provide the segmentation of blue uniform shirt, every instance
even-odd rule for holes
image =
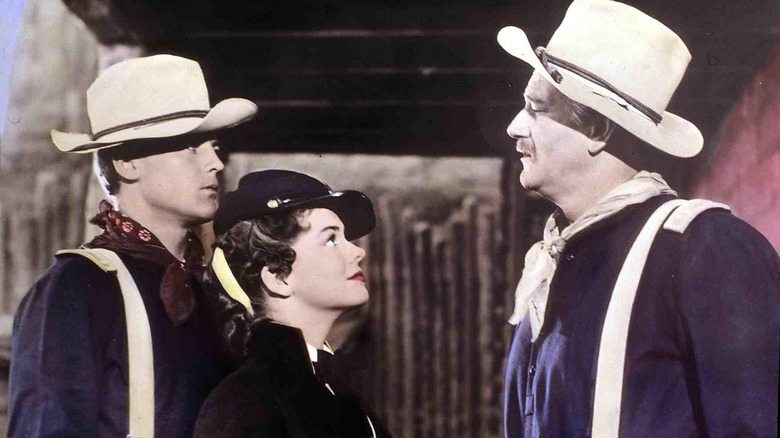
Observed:
[[[683,235],[661,229],[652,247],[639,287],[630,322],[624,382],[620,435],[625,437],[746,436],[776,436],[777,424],[780,329],[780,259],[765,238],[741,220],[722,210],[711,210],[698,216]],[[670,196],[662,196],[632,207],[578,235],[568,242],[552,282],[544,328],[534,344],[527,315],[516,329],[508,360],[504,407],[506,437],[590,437],[598,348],[605,314],[617,276],[631,245],[652,212]]]
[[[59,256],[26,296],[17,311],[14,322],[9,397],[10,410],[9,437],[125,437],[128,431],[127,335],[122,297],[114,274],[104,272],[88,259],[74,255]],[[219,342],[201,305],[185,323],[175,327],[169,319],[159,296],[159,289],[166,267],[153,263],[120,255],[138,286],[149,318],[153,344],[155,401],[155,437],[190,438],[200,406],[210,391],[226,373],[219,351]],[[201,288],[194,287],[197,300]]]

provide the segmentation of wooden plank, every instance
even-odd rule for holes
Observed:
[[[465,426],[467,435],[474,438],[481,437],[479,429],[482,412],[480,408],[480,372],[482,363],[479,343],[480,333],[487,328],[478,324],[480,311],[480,280],[478,268],[480,258],[488,257],[480,253],[478,242],[478,200],[472,197],[468,197],[463,201],[462,208],[465,219],[465,246],[463,246],[465,274],[464,282],[466,295],[466,313],[465,318],[468,336],[465,346],[468,359],[466,363],[468,364],[466,380],[467,390],[469,394]]]
[[[35,280],[40,271],[37,269],[38,253],[37,223],[32,220],[27,210],[23,205],[20,209],[11,213],[8,227],[10,240],[10,257],[6,260],[9,273],[8,278],[9,288],[6,292],[9,296],[9,309],[16,309],[18,305]]]
[[[415,376],[417,369],[417,358],[415,357],[414,342],[416,322],[414,308],[414,285],[412,274],[414,263],[411,227],[415,212],[409,208],[403,208],[400,213],[400,221],[396,241],[396,254],[399,258],[400,273],[399,302],[401,309],[401,353],[402,357],[401,422],[401,436],[410,437],[415,436],[415,411],[418,404]]]
[[[242,74],[242,80],[220,82],[211,89],[213,94],[223,96],[243,96],[253,100],[263,107],[267,107],[275,101],[283,102],[322,101],[351,102],[374,102],[374,106],[382,102],[403,102],[412,105],[416,102],[428,102],[469,101],[473,99],[480,88],[494,81],[499,81],[516,73],[510,70],[490,69],[475,69],[475,72],[495,72],[491,74],[474,74],[468,69],[441,69],[445,71],[452,70],[457,72],[440,74],[438,67],[419,67],[407,70],[412,74],[384,74],[382,69],[366,69],[366,73],[354,74],[349,67],[342,74],[308,74],[318,69],[302,70],[303,74],[281,73],[249,72]],[[396,69],[385,69],[390,72]]]
[[[52,200],[57,198],[55,190],[58,186],[56,172],[49,170],[40,171],[36,176],[33,192],[33,214],[30,220],[33,225],[36,243],[36,256],[33,263],[32,268],[35,272],[42,272],[43,269],[50,264],[53,258],[52,243],[52,239],[54,220],[54,215],[57,213],[52,212]]]
[[[384,253],[383,276],[388,297],[386,303],[387,307],[386,322],[387,379],[386,420],[394,435],[399,434],[403,419],[401,410],[403,402],[401,396],[403,365],[401,326],[401,314],[400,299],[397,287],[398,283],[397,260],[394,244],[394,238],[398,232],[398,221],[394,203],[389,197],[382,197],[377,204],[379,211],[383,213],[378,216],[380,225],[388,237],[385,243]]]
[[[264,110],[264,116],[235,129],[224,132],[221,137],[227,151],[238,151],[337,153],[347,153],[440,156],[501,156],[512,150],[511,138],[499,134],[497,143],[488,143],[482,133],[480,110],[476,105],[467,107],[417,108],[413,110],[404,107],[368,108],[361,109],[353,108],[330,109],[324,108],[278,108]],[[514,114],[511,109],[501,118],[509,121]]]
[[[498,317],[496,310],[501,308],[496,305],[499,297],[495,293],[496,276],[495,271],[498,264],[497,251],[495,251],[495,211],[479,205],[476,222],[477,228],[476,239],[478,259],[476,269],[479,279],[477,321],[478,333],[476,348],[480,365],[477,390],[479,395],[476,405],[479,412],[477,419],[477,436],[490,438],[499,436],[501,390],[494,385],[496,381],[503,381],[500,375],[500,365],[504,360],[504,349],[496,349],[496,340],[500,338],[500,331],[496,328],[504,323]],[[499,413],[499,419],[494,415]]]
[[[67,224],[66,239],[63,248],[74,248],[79,246],[84,239],[84,227],[83,220],[85,208],[90,207],[85,205],[92,173],[91,168],[86,168],[72,173],[69,183],[69,188],[67,197],[67,201],[70,207],[66,219]]]
[[[367,257],[364,263],[368,277],[372,329],[375,341],[372,350],[371,361],[368,368],[368,389],[370,393],[370,402],[381,419],[387,418],[387,390],[388,356],[386,348],[388,342],[386,329],[388,316],[387,309],[388,292],[384,275],[383,265],[385,260],[385,254],[384,249],[386,244],[385,231],[380,222],[372,233],[368,236]],[[377,215],[380,217],[385,213],[377,210]]]
[[[469,362],[471,327],[467,320],[468,306],[468,296],[466,280],[466,257],[464,248],[467,244],[464,217],[458,215],[453,218],[451,225],[453,232],[453,250],[451,254],[451,265],[453,270],[452,293],[452,315],[454,326],[453,353],[454,370],[453,383],[458,389],[458,395],[453,407],[454,431],[456,436],[466,437],[468,432],[467,427],[468,420],[471,395],[470,393]]]
[[[435,300],[433,325],[434,385],[434,406],[436,410],[432,438],[444,438],[450,436],[447,427],[450,416],[449,405],[451,389],[449,378],[449,340],[448,307],[449,303],[445,277],[446,273],[445,256],[447,243],[445,233],[441,227],[434,227],[432,241],[432,261],[433,293]]]
[[[421,222],[414,225],[414,250],[416,263],[414,271],[415,283],[415,318],[417,322],[415,341],[415,354],[418,366],[416,384],[420,402],[416,412],[418,428],[414,435],[425,438],[433,436],[434,431],[436,408],[433,394],[434,390],[434,367],[433,346],[435,342],[433,331],[433,323],[435,316],[435,294],[433,290],[433,282],[432,267],[434,263],[431,245],[431,227],[429,223]]]
[[[448,238],[446,243],[442,245],[442,249],[439,262],[443,269],[442,282],[446,307],[445,322],[445,335],[446,341],[445,358],[445,372],[447,389],[446,394],[446,436],[463,436],[458,433],[458,399],[462,396],[463,390],[459,373],[459,365],[460,349],[458,331],[461,326],[457,313],[458,299],[455,292],[456,272],[454,261],[454,254],[457,250],[453,238],[452,222],[448,221],[445,225]]]
[[[163,42],[164,47],[184,56],[199,59],[207,74],[214,70],[220,71],[220,78],[231,80],[246,69],[261,68],[294,68],[351,67],[355,68],[374,67],[399,67],[403,68],[432,65],[442,67],[494,67],[509,57],[497,43],[495,38],[498,29],[483,28],[470,31],[390,38],[372,38],[365,35],[353,34],[340,38],[317,38],[315,33],[309,37],[296,38],[296,34],[276,34],[280,37],[253,38],[251,34],[233,33],[231,38],[173,38]],[[236,54],[239,46],[243,56],[223,56],[227,54]],[[333,35],[339,30],[332,30]],[[373,31],[367,28],[366,33]],[[374,31],[377,35],[382,31]]]

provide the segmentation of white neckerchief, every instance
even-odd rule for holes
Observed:
[[[508,322],[516,326],[528,312],[532,330],[532,341],[536,340],[543,326],[550,285],[556,270],[558,261],[567,241],[577,234],[591,227],[596,223],[612,216],[629,206],[641,203],[655,196],[671,194],[677,195],[659,174],[640,171],[629,180],[610,191],[595,206],[562,230],[558,229],[555,219],[560,209],[550,216],[545,226],[543,240],[533,245],[526,254],[523,272],[515,292],[515,302],[514,311]]]

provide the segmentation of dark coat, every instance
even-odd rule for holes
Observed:
[[[764,437],[777,435],[778,383],[780,347],[780,259],[765,238],[741,220],[722,210],[708,210],[695,219],[684,234],[660,230],[652,247],[638,289],[629,330],[621,415],[620,435],[624,437],[756,436]],[[508,360],[505,400],[505,428],[507,437],[586,437],[590,435],[598,348],[602,326],[612,290],[627,253],[646,220],[659,205],[671,197],[659,197],[627,209],[568,242],[552,281],[544,327],[536,343],[531,343],[531,331],[527,316],[517,327]]]
[[[196,427],[195,438],[235,438],[254,437],[277,438],[333,438],[372,437],[371,428],[366,418],[369,414],[378,438],[390,437],[377,418],[357,399],[336,382],[328,382],[335,392],[335,396],[315,375],[302,333],[299,329],[275,323],[265,323],[253,331],[252,357],[248,359],[219,385],[204,403]]]
[[[128,432],[128,371],[126,327],[122,297],[115,275],[103,271],[83,256],[65,255],[56,258],[55,262],[27,294],[17,311],[14,322],[9,395],[10,412],[9,437],[125,437]],[[166,267],[122,255],[123,260],[138,286],[149,317],[153,345],[155,402],[155,437],[190,438],[200,406],[208,394],[227,373],[219,357],[219,341],[206,320],[202,305],[183,325],[175,326],[170,322],[159,295],[159,288]],[[196,300],[201,290],[195,287]]]

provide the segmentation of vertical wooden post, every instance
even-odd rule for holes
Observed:
[[[469,396],[467,401],[464,426],[466,431],[466,436],[479,437],[479,426],[481,422],[480,397],[480,372],[482,363],[480,359],[479,342],[480,333],[486,329],[479,325],[480,302],[480,291],[479,260],[486,256],[480,253],[478,243],[478,204],[475,198],[469,197],[464,200],[462,207],[465,220],[463,254],[464,252],[464,278],[466,334],[466,372],[466,386]]]
[[[470,382],[468,378],[470,365],[468,356],[470,348],[471,325],[468,320],[468,297],[466,280],[467,276],[466,257],[466,243],[464,219],[461,212],[452,223],[453,235],[453,241],[451,257],[451,268],[453,272],[451,314],[454,327],[454,339],[452,339],[452,358],[455,365],[453,384],[458,395],[454,404],[455,436],[467,437],[466,421],[467,411],[470,404]]]
[[[401,213],[401,218],[398,236],[398,250],[396,254],[400,256],[401,276],[401,282],[399,290],[399,301],[401,305],[401,350],[403,366],[402,377],[402,416],[403,420],[402,437],[415,437],[415,417],[416,401],[415,374],[417,370],[416,358],[414,354],[415,317],[414,306],[414,285],[412,274],[414,263],[412,238],[411,223],[414,213],[410,208],[404,208]]]
[[[401,310],[399,306],[399,298],[396,263],[399,257],[395,248],[395,237],[399,231],[396,224],[397,220],[393,202],[388,197],[383,197],[378,202],[379,210],[384,213],[379,216],[381,226],[387,237],[385,241],[383,273],[387,294],[386,306],[387,312],[386,325],[387,377],[387,420],[389,427],[393,428],[394,435],[398,434],[402,418],[400,411],[402,406],[401,393],[401,377],[403,370],[403,357],[401,353],[401,345],[400,326]]]
[[[415,348],[418,367],[416,389],[419,395],[421,402],[419,409],[416,413],[420,426],[417,435],[423,438],[428,438],[433,435],[435,418],[437,408],[434,402],[434,368],[433,345],[435,341],[433,330],[436,302],[432,273],[434,263],[431,245],[431,226],[426,223],[417,223],[415,227],[415,252],[416,256],[415,279],[416,302],[415,306],[417,327],[417,333],[415,337]]]
[[[68,248],[75,248],[81,244],[84,238],[84,226],[82,222],[84,216],[85,203],[92,173],[90,167],[74,173],[70,176],[69,187],[67,201],[70,207],[66,219],[67,224],[66,237],[64,241],[63,247]],[[97,206],[93,207],[96,211]]]
[[[457,250],[454,243],[452,222],[446,225],[449,239],[442,249],[441,262],[443,269],[442,281],[446,300],[445,334],[446,344],[446,355],[445,370],[447,378],[446,436],[463,436],[458,431],[458,401],[462,394],[462,385],[459,378],[459,365],[458,360],[460,353],[458,332],[461,326],[457,313],[458,297],[455,290],[456,270],[454,262],[454,254]]]
[[[446,231],[441,227],[436,227],[433,231],[432,265],[433,287],[436,305],[434,309],[433,328],[434,345],[433,349],[434,359],[434,375],[435,387],[434,404],[436,411],[435,423],[433,437],[438,438],[443,438],[451,436],[448,426],[451,413],[449,408],[451,396],[449,342],[448,344],[450,326],[448,317],[449,305],[449,296],[446,281],[446,267],[445,258],[447,242]]]
[[[476,243],[478,250],[477,270],[479,277],[479,303],[477,317],[478,337],[477,346],[480,362],[479,387],[479,399],[477,404],[479,411],[479,422],[477,437],[498,438],[498,431],[495,413],[500,411],[500,390],[496,391],[495,382],[497,372],[494,364],[503,362],[503,350],[495,348],[496,339],[500,338],[496,329],[497,325],[504,322],[496,311],[498,307],[495,302],[501,297],[495,295],[495,269],[497,262],[495,247],[495,212],[480,206],[477,217],[477,230]]]
[[[52,243],[52,237],[56,214],[52,207],[54,203],[52,196],[56,196],[54,188],[57,186],[56,175],[53,171],[42,171],[36,176],[35,187],[33,193],[33,210],[31,220],[34,225],[34,234],[36,238],[37,248],[36,246],[37,256],[32,267],[36,274],[42,271],[45,267],[49,265],[53,257],[51,249]],[[32,286],[31,282],[28,286]]]
[[[368,387],[371,391],[372,399],[372,405],[381,418],[386,419],[388,415],[387,394],[387,380],[389,356],[387,352],[388,338],[386,329],[388,317],[387,308],[389,295],[384,275],[385,249],[387,245],[386,232],[380,221],[375,229],[369,236],[366,261],[370,299],[371,319],[375,342],[372,346],[371,362],[368,368]],[[382,217],[386,215],[386,211],[381,210],[381,205],[377,205],[377,217]]]
[[[9,271],[10,295],[10,309],[16,309],[18,305],[38,274],[37,266],[38,252],[38,241],[35,231],[37,224],[30,218],[31,214],[23,205],[20,209],[11,213],[9,231],[10,260],[6,260]]]

